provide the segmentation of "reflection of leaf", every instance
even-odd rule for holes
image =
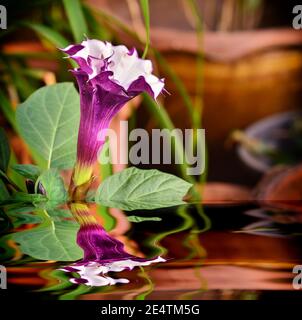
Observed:
[[[36,215],[28,213],[21,213],[23,214],[13,212],[9,214],[8,214],[11,220],[14,227],[15,228],[17,228],[23,225],[28,224],[38,224],[42,222],[43,221],[42,218]]]
[[[10,221],[8,217],[3,210],[0,209],[0,233],[4,233],[5,232],[9,229],[10,229]]]
[[[9,243],[9,242],[11,239],[11,234],[7,234],[0,238],[0,249],[1,253],[0,257],[0,261],[5,261],[10,259],[14,256],[15,252],[15,248],[12,247]]]
[[[74,221],[53,221],[45,211],[40,211],[38,214],[44,218],[44,222],[37,227],[29,230],[15,233],[12,236],[13,240],[19,243],[22,252],[36,259],[41,260],[71,261],[79,260],[82,256],[82,251],[76,243],[76,235],[79,227]]]
[[[127,217],[128,221],[137,223],[147,221],[159,221],[163,220],[159,217],[147,217],[133,216],[129,216]]]
[[[72,83],[62,83],[44,87],[36,91],[23,103],[17,108],[16,119],[22,136],[28,144],[46,159],[48,163],[48,168],[71,168],[75,162],[77,135],[79,123],[79,96]]]
[[[44,188],[45,189],[47,198],[52,205],[55,206],[62,203],[66,202],[67,198],[67,193],[65,189],[63,180],[56,169],[49,169],[41,174],[41,176],[39,177],[37,182],[40,182]]]
[[[38,194],[29,194],[21,192],[16,192],[9,198],[2,201],[1,202],[0,204],[4,206],[5,205],[22,203],[25,204],[25,203],[29,204],[33,204],[36,206],[40,206],[44,203],[46,203],[47,199],[44,195]]]
[[[177,177],[170,174],[163,173],[157,170],[141,170],[134,167],[131,167],[106,179],[99,187],[96,193],[95,200],[96,202],[105,206],[119,208],[124,210],[149,209],[153,209],[179,205],[184,203],[182,200],[185,195],[191,186],[191,184]]]
[[[61,209],[55,208],[57,209],[48,209],[47,212],[49,216],[50,216],[53,221],[58,221],[73,220],[73,217],[70,211],[65,209]]]
[[[10,150],[6,135],[5,134],[3,128],[0,128],[0,169],[4,172],[8,171],[7,170],[8,165],[10,157]]]
[[[34,181],[36,181],[38,177],[39,177],[41,173],[41,169],[37,166],[30,164],[14,164],[16,165],[12,166],[12,169],[24,177],[30,179]]]
[[[35,207],[31,205],[21,204],[15,204],[6,208],[6,213],[8,216],[12,213],[13,214],[28,213],[32,212],[37,209]]]

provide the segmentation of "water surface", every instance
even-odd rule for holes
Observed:
[[[129,224],[122,213],[117,211],[110,224],[107,219],[107,228],[112,230],[109,234],[125,244],[125,250],[136,256],[151,258],[159,255],[165,258],[166,262],[110,274],[112,278],[127,278],[130,283],[98,287],[93,287],[82,284],[78,285],[70,282],[71,275],[59,269],[72,263],[71,261],[40,261],[22,253],[22,247],[6,236],[14,231],[30,230],[40,224],[44,217],[18,221],[15,214],[8,222],[4,215],[1,220],[2,229],[1,252],[1,259],[8,271],[8,289],[5,293],[15,297],[25,294],[40,299],[99,299],[103,300],[118,299],[259,299],[281,299],[302,297],[301,291],[293,289],[292,282],[295,275],[292,273],[293,265],[302,264],[301,237],[302,231],[300,214],[266,210],[253,205],[236,205],[208,207],[198,212],[194,206],[190,205],[178,208],[170,208],[161,210],[133,212],[128,214],[146,217],[160,217],[162,221],[147,221]],[[72,220],[69,216],[59,216],[52,218],[55,222],[65,222]],[[98,223],[104,223],[104,219],[97,217]],[[95,216],[97,208],[92,207],[91,211]],[[66,238],[70,230],[66,228]],[[11,223],[13,219],[14,229]]]

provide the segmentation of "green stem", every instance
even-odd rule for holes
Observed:
[[[149,1],[147,0],[140,0],[140,4],[144,19],[145,25],[146,35],[145,48],[142,56],[143,60],[146,56],[148,52],[150,41],[150,18],[149,5]]]
[[[97,210],[100,215],[104,220],[104,226],[105,230],[109,231],[113,229],[114,228],[116,224],[116,220],[110,213],[109,208],[102,205],[97,205]],[[100,175],[103,182],[105,179],[113,174],[113,169],[111,164],[109,160],[108,163],[99,163]],[[104,145],[102,152],[107,152],[109,147],[109,141],[108,139]]]
[[[161,128],[165,128],[169,130],[169,131],[173,131],[175,128],[171,119],[167,112],[163,106],[156,103],[151,97],[146,94],[143,94],[145,104],[147,108],[150,113],[157,121]],[[174,148],[175,154],[180,159],[185,159],[185,153],[183,143],[176,135],[173,143],[171,138],[173,150]],[[189,168],[187,164],[184,160],[183,163],[179,164],[179,167],[182,178],[183,178],[189,182],[195,183],[195,179],[187,175],[187,169]]]

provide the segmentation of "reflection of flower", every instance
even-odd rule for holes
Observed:
[[[91,286],[99,286],[114,285],[118,283],[127,283],[130,281],[128,279],[122,278],[115,279],[107,275],[108,272],[119,272],[125,270],[131,270],[137,266],[146,266],[156,262],[164,262],[165,260],[160,257],[155,258],[157,259],[143,261],[143,258],[141,261],[137,261],[130,259],[113,261],[111,262],[91,262],[84,264],[76,264],[59,269],[68,272],[76,272],[81,277],[77,278],[71,278],[70,281],[77,284],[85,284]]]
[[[80,228],[77,235],[77,242],[84,252],[84,256],[82,260],[60,269],[67,272],[76,272],[81,277],[71,279],[71,282],[78,283],[84,283],[88,285],[97,286],[110,285],[118,283],[127,283],[128,279],[114,279],[105,275],[109,272],[119,272],[125,270],[131,270],[137,266],[146,266],[156,262],[162,262],[166,261],[162,257],[157,257],[153,259],[146,259],[137,257],[127,253],[124,249],[123,243],[118,240],[113,238],[98,224],[93,216],[89,212],[87,205],[78,203],[74,203],[70,205],[71,211],[76,219],[80,224]]]
[[[98,152],[104,143],[105,134],[111,120],[114,116],[123,106],[128,101],[143,92],[146,92],[154,98],[158,96],[162,90],[164,85],[163,81],[152,75],[152,61],[140,59],[135,49],[129,51],[124,45],[114,46],[109,43],[96,40],[85,40],[81,44],[71,45],[62,50],[71,58],[77,62],[79,68],[72,70],[79,84],[81,108],[81,116],[78,141],[77,156],[77,161],[73,177],[73,182],[76,187],[86,183],[90,180],[92,172],[92,164],[96,160]],[[97,138],[100,131],[101,137]]]

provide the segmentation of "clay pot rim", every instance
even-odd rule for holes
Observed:
[[[291,28],[275,28],[271,29],[258,29],[246,31],[222,32],[205,31],[204,36],[203,51],[205,58],[219,62],[229,62],[263,51],[293,47],[302,46],[302,33],[298,30]],[[151,30],[151,38],[153,46],[161,52],[171,52],[175,51],[196,54],[199,50],[196,32],[192,31],[178,30],[168,28],[154,27]]]

